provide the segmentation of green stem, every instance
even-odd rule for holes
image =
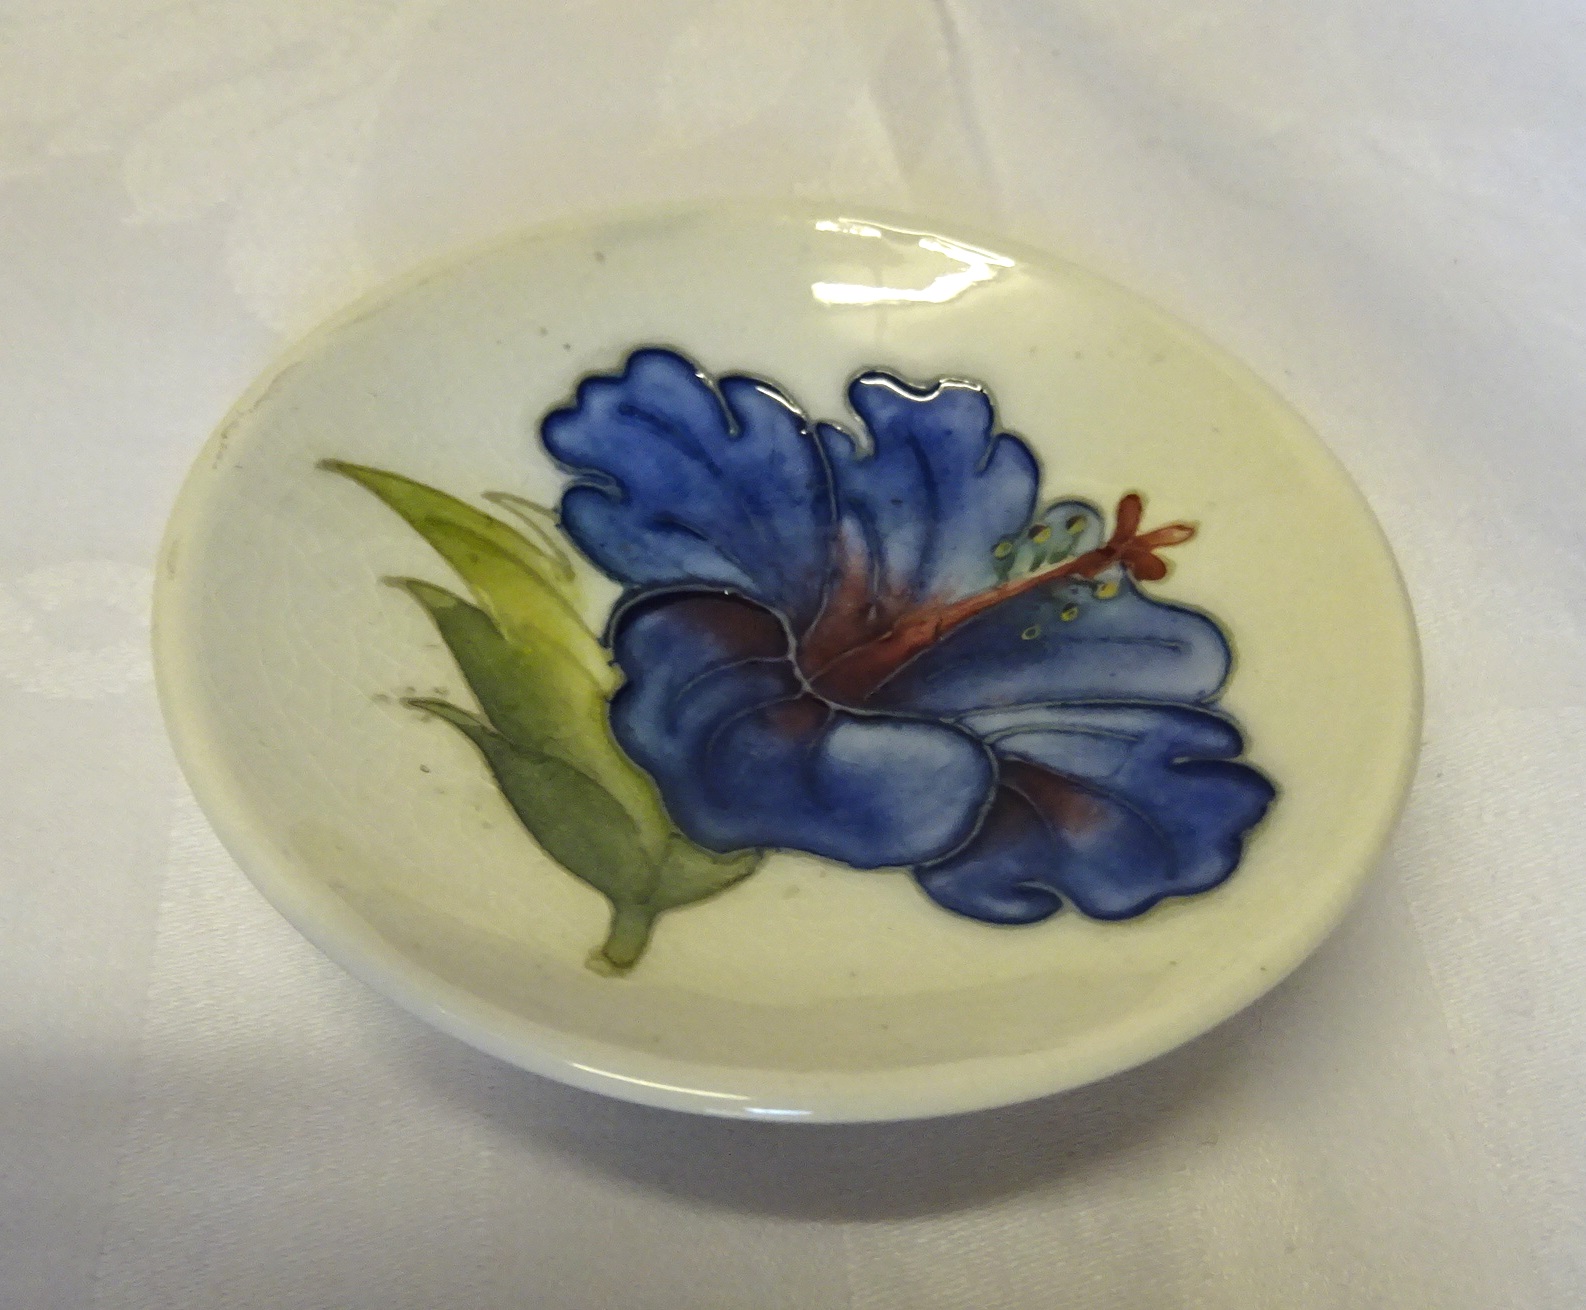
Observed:
[[[614,906],[607,939],[590,962],[601,972],[623,973],[632,968],[644,952],[649,942],[656,916],[654,911],[645,906],[628,904]]]

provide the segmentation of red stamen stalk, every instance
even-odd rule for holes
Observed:
[[[1016,597],[1070,577],[1093,578],[1112,565],[1121,563],[1131,575],[1154,581],[1165,575],[1166,566],[1152,551],[1190,540],[1196,531],[1192,524],[1173,523],[1141,535],[1138,530],[1144,503],[1136,493],[1129,493],[1118,502],[1115,531],[1104,545],[1038,573],[1010,581],[941,606],[911,611],[881,636],[843,652],[814,673],[809,680],[816,691],[844,703],[859,704],[910,658],[977,615]]]

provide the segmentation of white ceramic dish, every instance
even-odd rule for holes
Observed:
[[[172,521],[158,574],[155,645],[162,702],[186,773],[223,841],[266,896],[328,955],[424,1019],[519,1066],[601,1092],[690,1111],[791,1120],[891,1119],[983,1108],[1069,1088],[1141,1062],[1203,1032],[1278,982],[1332,929],[1377,857],[1404,799],[1418,742],[1419,668],[1412,619],[1387,546],[1359,494],[1306,426],[1260,381],[1194,333],[1110,284],[1045,256],[882,216],[729,209],[622,219],[528,235],[412,277],[315,332],[242,399],[195,465]],[[1072,495],[1109,508],[1127,490],[1148,493],[1147,522],[1195,521],[1167,579],[1126,577],[1120,554],[1069,580],[1080,599],[1146,591],[1179,614],[1206,610],[1237,651],[1237,667],[1210,707],[1243,729],[1242,781],[1270,779],[1277,800],[1240,818],[1232,876],[1113,921],[1075,911],[1088,893],[1065,872],[1048,890],[1055,916],[1016,928],[950,912],[923,893],[1000,913],[979,872],[931,880],[965,838],[951,829],[955,765],[905,785],[936,797],[911,823],[921,878],[824,859],[772,841],[752,875],[717,895],[659,917],[640,961],[626,973],[587,967],[609,927],[609,904],[532,841],[469,741],[404,699],[474,701],[422,607],[380,581],[393,574],[464,590],[433,549],[367,491],[318,467],[326,458],[396,471],[510,519],[483,491],[555,505],[569,477],[545,452],[537,427],[590,374],[618,377],[635,346],[676,346],[712,378],[740,371],[771,379],[811,415],[859,427],[844,388],[863,369],[882,369],[927,392],[939,378],[974,379],[995,402],[998,428],[1019,434],[1042,463],[1043,500]],[[569,589],[588,628],[601,633],[620,586],[580,559]],[[1021,535],[1013,563],[996,556],[999,581],[1040,572]],[[744,789],[792,787],[768,765],[739,772]],[[796,792],[764,822],[810,824]],[[708,838],[716,812],[687,811],[688,835]],[[658,547],[646,537],[632,567],[653,572]],[[677,822],[688,784],[661,782]],[[883,774],[901,757],[889,746],[875,757]],[[1062,605],[1046,626],[1067,641]],[[743,818],[729,796],[722,822]]]

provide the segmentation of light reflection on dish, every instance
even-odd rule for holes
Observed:
[[[810,288],[816,302],[831,306],[871,306],[918,303],[935,304],[946,303],[974,287],[994,280],[1002,271],[1013,266],[1013,260],[990,251],[949,241],[936,235],[845,219],[817,220],[814,226],[818,231],[873,238],[912,238],[919,248],[945,257],[961,266],[936,276],[925,287],[915,288],[886,286],[846,282],[814,282]]]

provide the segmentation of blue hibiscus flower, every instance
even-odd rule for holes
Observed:
[[[1039,466],[1023,440],[997,431],[990,396],[973,383],[946,379],[921,388],[878,370],[857,376],[847,394],[870,439],[809,421],[777,387],[751,376],[710,377],[669,349],[633,352],[620,373],[586,378],[571,405],[547,415],[543,444],[574,477],[561,502],[561,524],[586,555],[627,590],[613,613],[608,640],[626,681],[610,703],[611,727],[624,750],[655,779],[674,820],[691,839],[717,852],[759,847],[801,850],[863,868],[907,866],[930,897],[955,912],[997,923],[1034,923],[1068,904],[1097,919],[1134,917],[1165,897],[1206,892],[1234,871],[1246,836],[1274,798],[1273,784],[1244,762],[1240,729],[1215,704],[1231,667],[1228,643],[1211,617],[1148,597],[1138,586],[1167,572],[1156,551],[1193,535],[1182,523],[1141,533],[1139,496],[1124,496],[1110,536],[1094,506],[1066,500],[1037,511]]]

